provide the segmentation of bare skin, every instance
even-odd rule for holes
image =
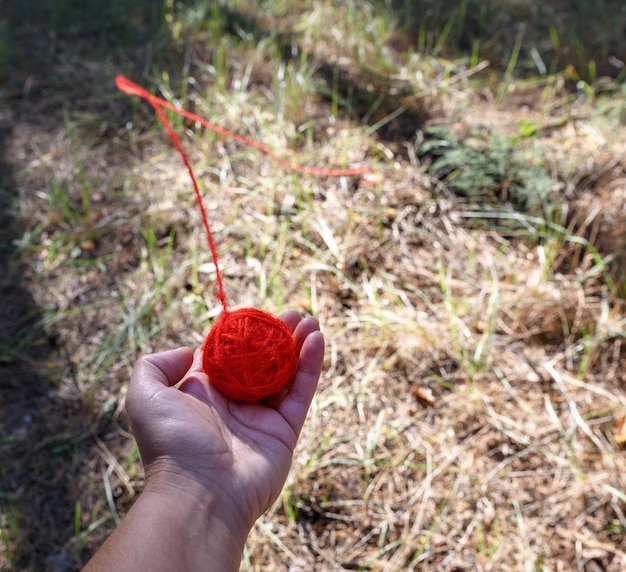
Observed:
[[[85,572],[112,571],[162,571],[238,570],[246,538],[256,519],[268,509],[279,494],[289,472],[294,448],[316,389],[323,362],[324,340],[316,320],[310,317],[302,319],[296,312],[286,312],[281,318],[293,333],[299,355],[298,369],[289,389],[263,404],[243,404],[229,400],[212,387],[200,366],[200,353],[181,348],[140,358],[135,367],[129,388],[126,407],[139,448],[146,473],[146,488],[122,522],[86,566]]]

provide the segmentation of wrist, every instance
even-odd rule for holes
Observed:
[[[176,538],[176,543],[180,549],[188,554],[195,554],[205,562],[220,563],[220,570],[238,570],[240,561],[248,534],[254,523],[245,521],[219,489],[212,491],[188,477],[177,474],[160,472],[147,477],[146,486],[138,501],[168,523],[168,528]]]
[[[206,569],[237,572],[249,529],[247,524],[238,518],[236,512],[229,511],[230,505],[220,500],[220,490],[213,494],[194,481],[183,476],[161,473],[148,477],[146,487],[121,524],[89,563],[85,570],[92,572],[115,570],[121,572],[168,572],[172,571],[189,572]]]

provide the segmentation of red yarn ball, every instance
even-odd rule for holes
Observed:
[[[231,312],[224,311],[208,335],[202,349],[203,368],[211,383],[225,396],[234,400],[253,403],[279,392],[289,384],[295,373],[297,359],[295,343],[291,331],[282,321],[267,313],[254,309],[247,308]]]

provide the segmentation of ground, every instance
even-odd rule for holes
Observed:
[[[307,175],[284,168],[258,149],[171,116],[201,185],[231,303],[276,312],[292,307],[319,317],[328,347],[323,377],[281,498],[252,529],[241,570],[620,570],[626,568],[626,364],[624,302],[626,291],[626,98],[623,37],[626,15],[620,2],[604,2],[600,8],[565,0],[545,8],[532,2],[225,2],[48,2],[42,0],[2,6],[0,22],[0,570],[77,570],[83,565],[140,494],[144,477],[124,411],[124,397],[133,363],[140,354],[185,345],[197,348],[219,311],[212,261],[187,173],[149,105],[115,90],[118,72],[227,129],[267,144],[280,158],[302,165],[326,168],[367,167],[376,171],[376,184],[362,178]]]

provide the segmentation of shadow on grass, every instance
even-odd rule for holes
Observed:
[[[418,51],[457,58],[462,57],[475,64],[487,58],[493,69],[523,77],[567,71],[566,76],[574,90],[578,79],[590,81],[603,75],[621,79],[626,78],[626,45],[623,40],[626,23],[626,9],[620,0],[608,0],[599,6],[577,0],[560,0],[549,5],[532,0],[496,2],[492,0],[372,0],[398,22],[398,30],[388,41],[391,48],[400,52]],[[220,11],[222,31],[239,38],[242,30],[260,43],[270,37],[281,48],[285,62],[302,54],[315,64],[316,76],[325,85],[320,94],[330,100],[335,96],[349,116],[371,127],[380,124],[375,133],[384,142],[403,144],[428,120],[430,112],[423,100],[412,91],[411,86],[396,82],[386,73],[361,67],[346,67],[327,59],[321,60],[301,47],[298,32],[270,29],[257,13],[221,6]]]
[[[321,58],[305,50],[300,43],[300,35],[295,31],[271,29],[258,15],[250,10],[243,11],[222,5],[219,10],[220,24],[222,31],[236,38],[241,38],[243,34],[254,38],[259,43],[266,41],[269,36],[280,51],[284,62],[303,57],[314,66],[320,96],[330,104],[336,99],[340,106],[348,117],[370,127],[374,127],[377,137],[389,144],[401,143],[413,137],[416,131],[428,119],[428,112],[421,97],[417,97],[409,85],[391,78],[388,73],[381,73],[365,66],[343,65],[337,62]]]
[[[622,0],[606,0],[602,2],[589,2],[582,0],[558,0],[548,3],[535,0],[516,1],[482,0],[373,0],[383,9],[388,10],[402,25],[403,33],[396,38],[397,48],[422,50],[455,57],[462,55],[478,60],[489,59],[495,69],[505,70],[514,57],[517,61],[516,73],[534,76],[540,73],[554,73],[570,66],[571,74],[586,80],[592,80],[599,76],[625,77],[626,47],[623,40],[626,29],[626,10]],[[518,56],[514,55],[518,46],[521,50]]]
[[[13,232],[16,191],[11,171],[4,155],[7,140],[12,132],[8,116],[3,112],[0,118],[0,269],[0,298],[1,302],[0,319],[0,513],[6,563],[15,567],[25,563],[20,552],[32,550],[35,537],[28,534],[28,530],[37,531],[53,525],[43,513],[49,512],[44,506],[39,518],[32,519],[33,486],[36,478],[48,481],[46,472],[37,474],[38,470],[27,464],[27,458],[37,445],[40,435],[33,439],[33,429],[41,420],[41,399],[55,388],[45,365],[54,353],[54,339],[46,337],[40,326],[41,314],[21,276],[22,265],[14,250],[13,241],[17,238]],[[2,555],[0,551],[0,569],[4,569]],[[58,491],[63,498],[63,486]]]
[[[85,557],[78,534],[84,521],[80,513],[78,482],[87,470],[85,461],[93,457],[94,437],[106,430],[106,421],[93,419],[78,388],[70,358],[45,318],[49,309],[38,307],[30,287],[37,261],[26,259],[16,241],[21,236],[17,214],[20,197],[34,190],[19,187],[15,174],[28,168],[12,142],[18,131],[33,135],[33,142],[42,133],[52,136],[64,129],[66,109],[93,113],[102,123],[129,115],[128,98],[118,98],[113,78],[119,71],[137,77],[153,68],[153,61],[168,62],[164,55],[171,47],[164,20],[166,7],[162,1],[88,0],[26,0],[22,2],[3,2],[0,11],[0,322],[0,569],[68,571],[81,568]]]

